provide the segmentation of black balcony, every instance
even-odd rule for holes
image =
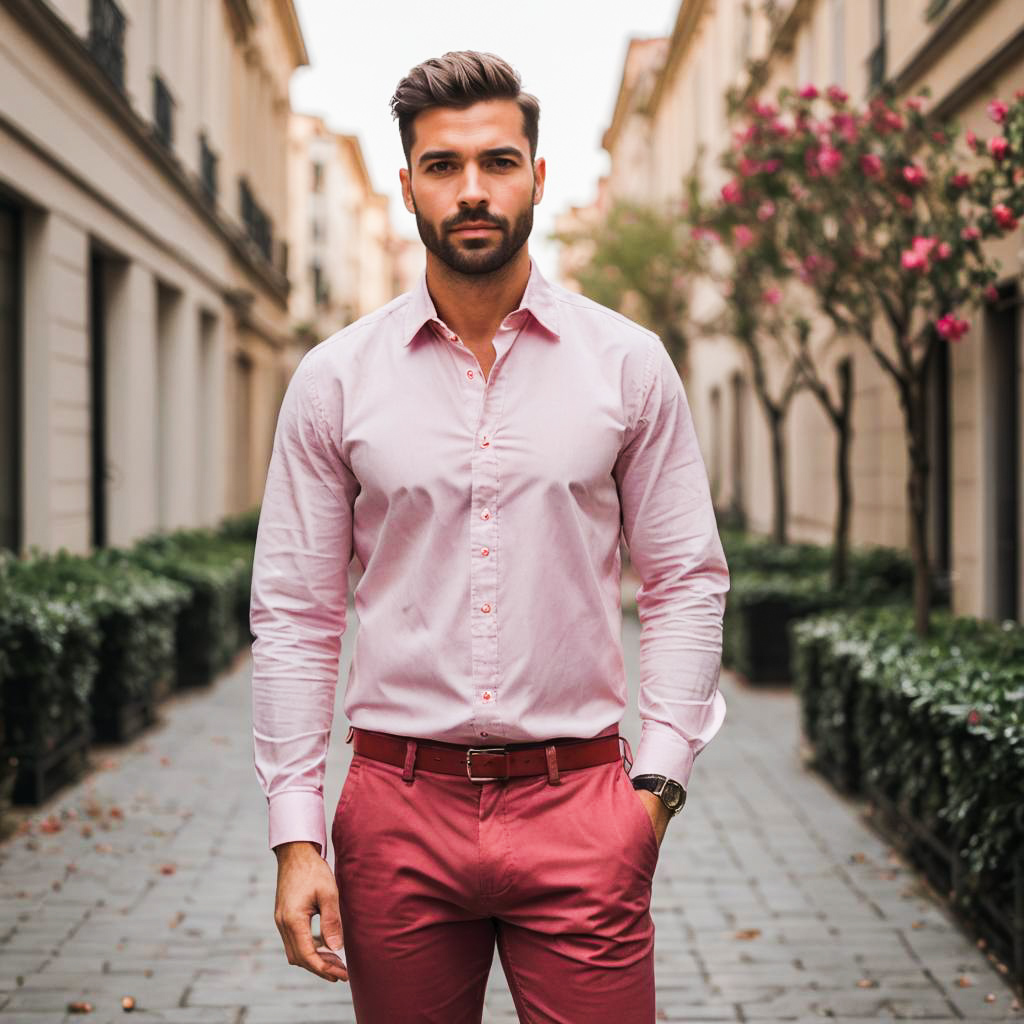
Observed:
[[[200,179],[204,195],[212,202],[216,202],[218,190],[218,181],[217,177],[218,161],[217,154],[210,148],[204,133],[200,133],[199,139],[200,145]]]
[[[168,149],[172,149],[174,137],[173,127],[174,119],[174,101],[166,84],[158,72],[153,74],[153,114],[154,134],[157,140]]]
[[[88,41],[88,47],[96,62],[118,88],[123,91],[125,87],[125,68],[124,43],[126,20],[124,15],[114,0],[90,0],[90,25]]]
[[[240,216],[247,235],[259,250],[267,262],[271,264],[273,257],[273,241],[271,221],[256,200],[245,178],[241,178],[239,182]]]
[[[873,91],[879,88],[885,81],[887,66],[887,53],[886,40],[884,35],[872,51],[868,59],[869,90]]]

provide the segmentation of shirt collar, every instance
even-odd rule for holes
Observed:
[[[508,316],[514,320],[521,311],[528,312],[539,325],[557,340],[560,335],[560,328],[557,299],[553,288],[540,271],[536,263],[531,256],[531,273],[519,307]],[[410,297],[406,310],[403,334],[403,345],[408,345],[417,337],[428,322],[442,324],[428,290],[425,271],[420,276],[416,285],[409,293]]]

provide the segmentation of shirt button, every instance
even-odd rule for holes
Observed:
[[[489,554],[489,548],[484,546],[481,550],[481,555],[486,556],[490,555]]]
[[[486,731],[482,731],[478,734],[482,737],[486,737],[489,735]]]
[[[485,691],[482,696],[482,698],[486,703],[492,699],[492,693],[489,691]]]
[[[486,520],[490,518],[490,510],[486,508],[481,511],[481,519]]]
[[[481,611],[484,613],[488,613],[491,611],[491,607],[489,603],[485,603],[485,604],[481,606]]]
[[[474,372],[472,369],[468,369],[470,370],[467,370],[467,378],[471,380],[474,378]]]
[[[489,446],[489,441],[486,435],[482,435],[480,447],[485,448]]]

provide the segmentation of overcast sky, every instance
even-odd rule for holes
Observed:
[[[450,50],[475,49],[498,53],[521,73],[524,88],[538,96],[542,106],[538,155],[547,158],[548,172],[545,197],[536,211],[531,248],[546,275],[555,275],[555,247],[547,241],[556,215],[570,205],[587,203],[594,197],[597,178],[607,170],[607,157],[599,143],[611,116],[629,37],[667,35],[673,24],[679,0],[435,0],[384,0],[376,4],[334,0],[296,0],[311,66],[296,71],[290,87],[293,110],[323,116],[331,130],[359,135],[375,188],[391,196],[391,220],[400,233],[416,238],[415,221],[401,203],[397,170],[404,162],[396,125],[388,106],[397,81],[416,63]]]

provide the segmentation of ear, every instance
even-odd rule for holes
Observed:
[[[399,171],[403,200],[407,210],[411,213],[416,213],[415,203],[412,192],[410,171],[406,168],[401,168]]]
[[[546,176],[546,164],[544,158],[538,158],[534,163],[534,188],[533,205],[539,204],[543,196]]]

